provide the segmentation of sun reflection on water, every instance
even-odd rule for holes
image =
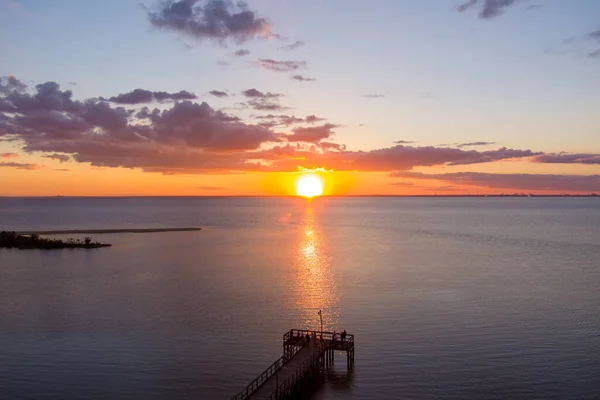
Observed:
[[[290,272],[291,276],[290,283],[295,294],[294,305],[298,312],[298,327],[319,330],[320,326],[318,311],[323,309],[323,330],[338,329],[337,324],[339,320],[338,295],[332,262],[330,249],[316,218],[312,206],[309,204],[305,212],[302,228],[299,233],[295,249],[294,265]]]

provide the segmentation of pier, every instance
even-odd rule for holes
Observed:
[[[298,329],[292,329],[283,335],[283,355],[264,371],[243,390],[231,399],[234,400],[259,399],[277,400],[289,398],[302,393],[310,384],[313,380],[322,376],[329,366],[334,363],[334,355],[336,351],[342,351],[346,353],[347,367],[350,371],[354,364],[354,335],[348,333],[343,341],[339,333],[335,339],[333,332],[326,332]],[[307,341],[307,334],[311,339]]]

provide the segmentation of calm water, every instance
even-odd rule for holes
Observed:
[[[98,235],[93,238],[114,244],[113,248],[89,250],[24,251],[0,250],[0,398],[18,399],[137,398],[142,399],[229,398],[281,355],[281,334],[293,327],[318,328],[317,310],[324,310],[326,329],[346,329],[357,336],[355,373],[347,375],[343,355],[336,358],[336,368],[313,399],[599,399],[600,391],[600,198],[481,198],[469,199],[373,198],[317,199],[310,204],[300,199],[161,199],[55,199],[0,199],[0,229],[45,229],[203,226],[200,232]]]

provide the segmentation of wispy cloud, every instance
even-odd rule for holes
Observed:
[[[483,19],[492,19],[504,13],[506,9],[521,1],[519,0],[469,0],[461,4],[457,8],[459,12],[464,12],[473,8],[480,8],[479,17]]]
[[[23,170],[37,170],[42,168],[43,167],[37,164],[28,163],[6,162],[0,162],[0,167],[13,168]]]
[[[571,153],[559,153],[557,154],[542,154],[532,158],[533,162],[544,163],[552,163],[575,164],[596,164],[600,165],[600,154]]]
[[[263,18],[257,17],[256,13],[250,10],[246,2],[242,1],[209,0],[205,1],[199,0],[168,0],[159,2],[155,10],[148,13],[149,20],[154,27],[173,31],[199,39],[210,39],[223,42],[228,39],[241,43],[253,38],[267,38],[273,35],[270,24]]]
[[[211,94],[211,95],[219,98],[228,97],[228,95],[226,92],[222,91],[215,90],[211,90],[210,92],[209,90],[209,94]]]
[[[246,56],[250,54],[250,51],[246,49],[238,49],[233,53],[235,56],[240,57]]]
[[[282,46],[281,49],[288,51],[291,51],[296,49],[306,44],[302,41],[298,40],[290,44]]]
[[[258,98],[269,99],[278,98],[282,96],[281,94],[268,92],[264,93],[254,88],[253,88],[243,91],[242,93],[245,97],[252,98]]]
[[[259,59],[259,66],[265,69],[280,72],[286,72],[295,71],[301,68],[306,68],[306,61],[278,61],[271,59]]]
[[[16,158],[20,156],[16,153],[0,153],[0,158],[5,159]]]
[[[481,146],[492,145],[496,144],[496,142],[478,141],[474,142],[461,143],[457,144],[457,147],[460,148],[464,147]]]
[[[366,94],[362,96],[366,98],[373,99],[382,98],[386,96],[383,94],[379,94],[373,93],[375,94]]]
[[[557,191],[578,192],[587,193],[600,191],[600,175],[566,175],[544,174],[497,174],[473,172],[464,172],[441,174],[426,174],[414,172],[400,172],[389,174],[393,177],[434,180],[447,182],[458,185],[464,185],[498,189],[529,191]]]
[[[67,162],[71,160],[71,156],[69,155],[53,153],[54,154],[43,155],[42,157],[50,159],[61,162],[62,163]]]
[[[395,144],[410,144],[414,143],[413,141],[401,140],[397,140],[399,141],[394,141]]]
[[[175,93],[171,93],[160,91],[153,91],[142,89],[136,89],[130,92],[111,97],[107,100],[119,104],[141,104],[155,101],[176,100],[188,100],[197,99],[197,96],[193,93],[183,90]]]
[[[293,75],[292,78],[294,80],[304,82],[312,81],[316,81],[316,78],[304,77],[306,76],[300,75]]]

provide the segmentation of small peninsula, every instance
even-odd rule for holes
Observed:
[[[110,247],[112,244],[105,244],[97,242],[92,242],[91,237],[85,237],[83,240],[70,238],[65,240],[42,238],[36,234],[19,234],[13,231],[2,231],[0,234],[0,248],[33,249],[51,249],[74,248],[80,248],[89,249],[105,247]]]

